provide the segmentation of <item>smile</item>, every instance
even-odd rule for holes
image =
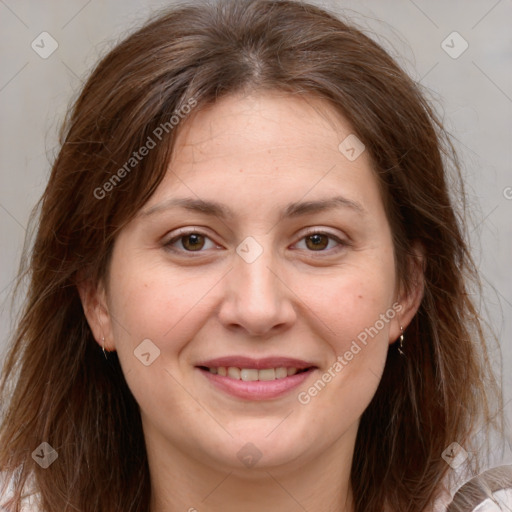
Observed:
[[[284,367],[261,369],[260,370],[251,368],[226,367],[220,366],[222,367],[211,367],[206,369],[211,373],[237,380],[241,380],[246,382],[261,381],[271,381],[285,378],[307,370],[308,369],[300,370],[294,367],[286,368]]]
[[[215,388],[235,397],[252,400],[260,400],[277,398],[283,395],[302,384],[314,371],[317,367],[303,361],[281,358],[269,358],[262,360],[253,360],[245,358],[220,358],[195,366],[201,373]]]

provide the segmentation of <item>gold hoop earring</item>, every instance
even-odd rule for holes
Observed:
[[[404,333],[402,325],[400,325],[401,333],[399,339],[398,352],[399,352],[401,356],[405,356],[404,352],[403,351]]]

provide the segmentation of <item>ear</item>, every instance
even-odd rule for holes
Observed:
[[[96,342],[107,351],[111,351],[115,350],[115,345],[112,333],[112,325],[111,316],[109,312],[105,287],[102,282],[96,284],[88,279],[82,279],[77,282],[77,287],[82,304],[83,310]]]
[[[415,242],[413,246],[413,253],[408,258],[407,288],[404,284],[399,284],[396,303],[398,304],[396,310],[397,314],[393,323],[390,329],[389,338],[389,343],[392,344],[398,339],[402,332],[400,326],[405,331],[420,307],[424,292],[425,251],[423,245],[419,242]]]

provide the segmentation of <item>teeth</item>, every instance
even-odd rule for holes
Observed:
[[[283,367],[279,367],[281,368],[276,368],[275,373],[276,380],[277,379],[281,379],[287,377],[287,369]]]
[[[227,376],[232,378],[235,379],[240,380],[241,376],[241,371],[239,368],[235,367],[228,367],[227,372]]]
[[[276,376],[275,373],[275,369],[271,368],[269,369],[265,369],[257,371],[259,378],[260,381],[268,381],[275,380]]]
[[[248,382],[255,381],[270,381],[283,378],[294,375],[298,372],[298,369],[293,367],[291,368],[279,367],[277,368],[257,369],[230,367],[220,367],[216,368],[208,368],[210,373],[228,377],[236,380],[240,380]]]
[[[236,369],[239,372],[241,380],[246,381],[255,381],[259,380],[259,371],[256,369],[244,369],[240,370]],[[231,376],[230,372],[229,374],[230,367],[228,371],[228,375]]]

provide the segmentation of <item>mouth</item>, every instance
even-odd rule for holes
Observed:
[[[295,359],[283,358],[252,359],[243,357],[228,357],[203,362],[195,366],[214,388],[235,397],[250,400],[261,400],[278,398],[290,392],[304,382],[318,367],[308,362]]]
[[[199,366],[198,368],[204,371],[207,371],[212,374],[221,376],[236,380],[241,380],[245,382],[249,382],[262,381],[266,382],[285,378],[302,373],[314,368],[312,367],[301,369],[294,367],[282,367],[261,369],[251,368],[240,368],[231,366],[229,367],[222,366],[218,367],[213,367]]]

